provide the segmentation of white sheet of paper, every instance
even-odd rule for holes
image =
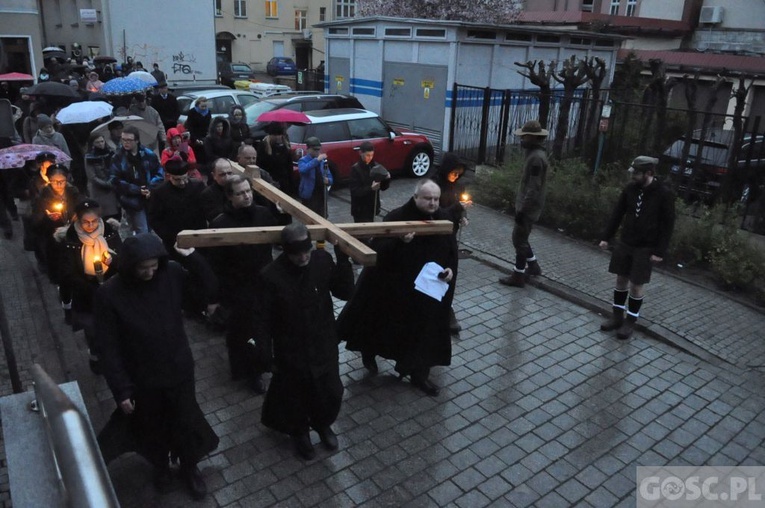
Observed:
[[[445,269],[435,262],[428,262],[422,268],[415,280],[415,289],[439,301],[440,302],[449,288],[449,284],[443,280],[438,278],[438,274]]]

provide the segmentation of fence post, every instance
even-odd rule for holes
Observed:
[[[504,89],[503,94],[499,135],[496,153],[496,162],[498,165],[503,163],[505,154],[507,134],[509,119],[510,109],[511,93],[509,89]]]
[[[454,137],[456,117],[458,92],[458,85],[455,81],[452,87],[451,110],[450,126],[449,139],[448,151],[454,151]]]
[[[491,96],[491,88],[489,87],[484,88],[484,93],[482,107],[482,114],[479,145],[478,164],[483,164],[486,160],[488,127]]]

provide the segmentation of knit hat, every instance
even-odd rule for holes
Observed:
[[[632,173],[636,171],[643,172],[651,170],[655,170],[655,168],[659,161],[658,158],[651,157],[647,156],[637,156],[633,161],[628,171]]]
[[[49,115],[43,114],[42,113],[37,115],[38,128],[42,129],[53,124],[52,120]]]

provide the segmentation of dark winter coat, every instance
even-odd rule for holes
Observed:
[[[212,169],[212,165],[217,158],[232,158],[235,151],[235,145],[231,135],[231,130],[229,122],[224,117],[215,117],[210,124],[208,134],[204,139],[204,144],[205,160],[208,172]],[[216,134],[216,127],[221,124],[223,125],[223,131],[221,135]]]
[[[371,169],[377,164],[373,161],[368,165],[359,159],[351,168],[349,188],[351,197],[351,214],[355,220],[366,219],[373,221],[376,213],[380,211],[380,201],[379,192],[372,190],[371,186],[374,181],[370,173]],[[388,189],[390,185],[390,178],[381,181],[379,191],[383,191]]]
[[[146,200],[141,193],[142,186],[153,190],[164,181],[164,174],[156,154],[148,148],[140,145],[136,156],[121,148],[117,149],[112,159],[109,182],[114,188],[120,203],[123,207],[133,211],[145,209],[146,205]]]
[[[96,276],[92,276],[85,273],[82,256],[82,249],[83,245],[76,232],[74,225],[70,225],[66,233],[59,265],[62,284],[66,284],[72,290],[72,311],[86,313],[92,313],[95,294],[100,285]],[[118,231],[106,222],[104,228],[104,237],[110,250],[116,253],[120,251],[122,243]],[[104,282],[117,274],[118,260],[115,255],[108,269],[104,274]]]
[[[635,182],[628,184],[621,194],[603,233],[601,239],[607,241],[611,240],[622,223],[621,241],[632,247],[651,247],[654,255],[665,259],[674,226],[675,218],[674,195],[670,189],[655,177],[651,184],[645,187]]]
[[[87,185],[89,196],[98,202],[100,206],[102,215],[108,217],[119,213],[119,206],[115,192],[113,187],[110,183],[110,171],[111,162],[114,152],[107,148],[100,150],[94,148],[85,155],[85,169],[88,181]]]
[[[166,249],[172,249],[177,235],[180,231],[187,229],[193,230],[206,228],[207,224],[201,204],[201,195],[206,186],[201,182],[190,179],[184,188],[177,187],[168,181],[164,182],[151,193],[148,205],[148,221],[151,228],[163,241]]]
[[[456,168],[461,167],[466,170],[465,164],[457,156],[452,153],[446,153],[443,157],[441,165],[437,174],[434,179],[441,189],[441,194],[439,204],[440,208],[449,215],[449,220],[455,223],[455,232],[458,230],[461,219],[466,216],[466,209],[460,202],[462,194],[465,192],[465,184],[464,173],[454,182],[450,182],[448,178],[449,173]]]
[[[105,377],[117,403],[132,397],[137,390],[170,387],[193,381],[194,363],[183,323],[182,302],[187,273],[178,263],[168,260],[167,253],[159,239],[150,233],[144,233],[126,239],[121,249],[118,273],[97,290],[95,302],[95,321],[99,352]],[[193,290],[212,295],[217,289],[214,276],[198,252],[193,252],[187,259],[194,272],[198,273],[203,284]],[[140,262],[157,257],[161,263],[152,280],[144,281],[136,278],[135,269]]]
[[[358,280],[355,293],[338,317],[338,335],[347,342],[346,350],[369,352],[397,361],[405,370],[451,364],[451,343],[449,325],[449,315],[454,289],[454,282],[450,282],[450,289],[440,302],[414,289],[414,281],[425,264],[431,261],[457,272],[457,247],[454,235],[416,235],[411,242],[405,243],[399,237],[375,238],[371,245],[377,253],[377,266],[365,268]],[[420,212],[413,199],[386,215],[384,221],[448,220],[447,214],[439,209],[432,217]]]
[[[230,157],[231,158],[236,160],[238,147],[244,143],[248,144],[252,144],[249,126],[247,125],[246,114],[241,105],[234,105],[229,112],[229,120],[231,132],[231,137],[233,141],[234,147]],[[234,121],[234,112],[238,110],[243,113],[241,121],[237,122]]]
[[[219,278],[221,287],[221,301],[236,306],[252,304],[255,294],[256,283],[260,270],[272,261],[272,244],[228,246],[210,249],[209,256],[215,272]],[[217,229],[269,226],[276,225],[276,220],[267,208],[257,205],[253,205],[247,208],[235,209],[229,203],[224,206],[223,212],[211,222],[210,227]]]
[[[158,92],[152,99],[151,106],[157,111],[166,130],[176,127],[180,112],[179,106],[176,98],[173,94],[169,93],[163,98]]]
[[[284,143],[279,142],[271,143],[271,136],[267,135],[259,144],[257,148],[258,160],[258,165],[269,172],[282,191],[294,197],[297,193],[293,171],[293,155],[289,145]]]
[[[218,215],[222,213],[225,206],[229,201],[225,193],[225,189],[214,181],[202,191],[200,199],[204,215],[210,224]]]

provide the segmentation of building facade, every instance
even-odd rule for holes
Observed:
[[[37,1],[33,0],[5,0],[0,3],[0,74],[15,72],[25,73],[37,76],[42,66],[43,33]]]

